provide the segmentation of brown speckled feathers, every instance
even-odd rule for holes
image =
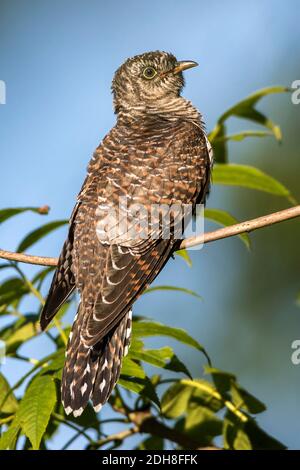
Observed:
[[[192,105],[177,94],[168,97],[158,107],[156,113],[154,103],[147,104],[146,108],[136,107],[120,110],[121,99],[118,98],[118,119],[116,125],[109,133],[95,152],[88,168],[88,174],[82,188],[70,222],[69,237],[65,243],[41,318],[42,328],[46,327],[61,305],[75,288],[80,292],[80,304],[69,339],[62,382],[62,400],[67,413],[73,412],[75,416],[80,415],[90,398],[97,412],[107,400],[119,376],[122,358],[128,351],[131,329],[131,312],[132,304],[158,274],[178,244],[178,240],[172,234],[166,239],[162,238],[160,224],[152,224],[146,238],[132,237],[128,231],[105,240],[98,239],[97,231],[111,208],[119,209],[120,198],[130,204],[141,204],[150,210],[153,204],[194,204],[204,201],[209,184],[211,161],[208,145],[199,114]],[[134,217],[129,218],[129,225],[135,227],[136,221]]]

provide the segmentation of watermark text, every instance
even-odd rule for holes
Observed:
[[[2,105],[6,104],[6,83],[2,80],[0,80],[0,106],[2,103]]]
[[[292,94],[291,99],[293,104],[297,105],[300,104],[300,80],[296,80],[292,83],[291,87],[294,91],[295,90]]]

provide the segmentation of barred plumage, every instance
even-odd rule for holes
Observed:
[[[66,361],[62,378],[62,402],[67,414],[73,412],[75,417],[80,415],[91,397],[95,411],[99,411],[109,397],[112,390],[119,377],[121,368],[122,357],[127,355],[130,342],[132,311],[127,312],[117,326],[110,331],[104,338],[93,346],[86,346],[84,342],[80,340],[80,328],[84,319],[81,306],[80,304],[77,318],[73,325],[70,335],[66,353]]]
[[[161,52],[142,54],[128,60],[116,73],[113,83],[114,103],[117,114],[117,123],[94,153],[88,168],[88,173],[79,195],[70,222],[69,236],[64,246],[41,318],[42,329],[46,327],[62,304],[76,287],[80,295],[80,303],[67,346],[66,359],[62,380],[62,398],[66,413],[81,414],[90,399],[96,411],[107,401],[119,377],[123,357],[128,352],[131,330],[131,308],[133,303],[159,273],[180,242],[175,235],[176,229],[182,222],[182,215],[172,219],[169,236],[165,237],[160,223],[161,211],[148,226],[147,236],[143,237],[140,231],[142,222],[149,221],[149,214],[154,205],[165,204],[167,214],[172,205],[196,204],[204,201],[210,183],[211,152],[204,130],[201,116],[191,103],[180,96],[183,80],[181,70],[191,67],[192,62],[178,63],[173,55]],[[107,231],[107,218],[112,208],[118,209],[120,218],[127,223],[126,230],[116,233],[111,225]],[[127,207],[119,209],[122,197],[131,209],[137,202],[146,209],[145,216],[139,219]],[[144,72],[146,66],[155,70],[153,80],[146,79]]]

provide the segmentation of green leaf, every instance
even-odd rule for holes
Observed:
[[[175,254],[176,255],[184,259],[188,266],[191,267],[192,267],[192,261],[189,255],[187,250],[186,249],[183,249],[176,251]]]
[[[241,427],[240,429],[238,429],[234,442],[234,449],[237,450],[251,450],[252,448],[251,442],[249,438],[245,432]]]
[[[160,349],[154,350],[138,350],[131,347],[129,352],[129,356],[136,360],[143,361],[155,366],[158,367],[177,372],[181,372],[191,377],[190,373],[184,364],[179,360],[170,347],[164,347]]]
[[[288,189],[286,188],[279,182],[270,176],[264,173],[260,170],[254,167],[244,165],[232,164],[218,164],[214,165],[213,178],[214,183],[225,185],[238,186],[257,190],[284,197],[291,198],[291,195]]]
[[[13,208],[9,208],[0,210],[0,224],[12,217],[24,212],[29,211],[37,213],[42,215],[46,215],[49,213],[49,209],[51,209],[47,206],[42,206],[44,207],[33,207]]]
[[[47,356],[46,356],[37,362],[29,371],[24,374],[10,390],[6,396],[4,397],[0,397],[0,402],[1,408],[8,398],[9,394],[11,393],[18,388],[36,371],[45,365],[47,365],[48,361],[51,361],[57,355],[57,351],[55,351],[55,352]]]
[[[24,251],[42,238],[58,228],[62,226],[67,224],[69,222],[66,220],[59,220],[61,221],[56,221],[48,223],[31,232],[22,240],[17,249],[17,252],[22,252]]]
[[[231,383],[231,390],[232,400],[234,404],[237,408],[242,408],[249,412],[249,413],[256,414],[260,413],[266,410],[266,406],[259,400],[247,391],[235,383]]]
[[[161,336],[167,336],[175,339],[196,349],[202,352],[206,357],[210,364],[210,360],[205,350],[197,341],[190,336],[182,329],[169,327],[165,325],[155,322],[151,322],[140,321],[134,322],[133,331],[133,335],[138,337]]]
[[[203,406],[215,412],[216,412],[223,408],[224,405],[222,401],[219,396],[215,394],[215,390],[214,389],[209,382],[201,379],[195,379],[194,382],[196,381],[198,385],[197,387],[192,387],[192,393],[189,401],[188,408],[189,411],[196,409],[200,406]]]
[[[222,430],[223,424],[221,420],[216,416],[214,412],[207,408],[202,406],[198,406],[197,408],[188,413],[184,421],[184,425],[183,430],[187,435],[196,440],[199,444],[203,446],[211,444],[213,439],[217,436],[222,434]]]
[[[174,353],[170,361],[165,367],[165,369],[170,370],[174,372],[180,373],[184,373],[187,376],[192,379],[192,376],[190,372],[183,362],[179,360],[179,359]]]
[[[39,449],[40,443],[47,426],[56,401],[56,390],[54,382],[49,375],[45,375],[41,376],[37,376],[29,385],[22,400],[21,400],[17,414],[19,420],[24,433],[29,438],[33,448],[35,450]]]
[[[29,287],[25,284],[23,280],[17,277],[12,278],[8,279],[0,285],[0,305],[8,305],[15,301],[20,300],[23,296],[29,292]]]
[[[0,410],[0,413],[10,414],[14,414],[17,410],[18,406],[18,402],[15,397],[13,393],[9,394],[7,399]],[[9,391],[10,390],[10,386],[5,377],[0,373],[0,397],[5,397]]]
[[[134,361],[127,356],[128,357],[125,357],[122,364],[121,375],[124,376],[132,377],[137,378],[145,378],[146,375],[142,367]]]
[[[254,420],[249,420],[244,426],[244,430],[247,434],[250,441],[253,449],[258,450],[285,450],[287,447],[279,441],[272,436],[271,436],[261,429]]]
[[[118,385],[119,385],[124,388],[135,393],[139,394],[143,391],[145,387],[145,383],[141,380],[136,380],[128,379],[128,377],[124,377],[123,379],[122,375],[121,375],[118,381]]]
[[[247,138],[252,137],[257,137],[261,138],[269,136],[272,136],[272,133],[268,131],[259,131],[245,130],[247,131],[242,131],[238,133],[234,134],[219,136],[221,137],[216,137],[214,141],[216,146],[216,143],[222,142],[235,141],[239,142],[242,141]],[[220,162],[219,160],[215,160],[219,163],[226,163],[224,162]]]
[[[137,350],[131,347],[129,351],[129,357],[130,357],[136,360],[143,361],[155,366],[163,368],[165,367],[169,359],[173,356],[174,353],[171,347],[164,347],[160,349],[154,350]]]
[[[252,450],[252,445],[250,440],[245,430],[245,426],[236,420],[234,416],[231,415],[231,413],[226,413],[223,424],[223,428],[224,448],[231,450]]]
[[[255,109],[255,106],[261,98],[272,93],[280,93],[289,91],[289,89],[284,87],[272,87],[263,89],[258,91],[239,102],[221,115],[215,127],[208,137],[213,147],[214,153],[214,158],[215,162],[224,164],[228,162],[228,141],[231,140],[239,141],[249,137],[264,137],[271,134],[279,141],[281,141],[281,132],[280,128],[260,112]],[[265,127],[269,130],[268,132],[247,130],[233,135],[227,135],[225,123],[230,116],[234,116],[243,119],[247,119]]]
[[[250,95],[246,98],[233,106],[229,109],[220,117],[218,121],[218,125],[222,125],[229,117],[233,116],[253,121],[256,123],[264,126],[271,130],[276,139],[280,141],[281,139],[281,132],[279,127],[261,113],[253,107],[264,97],[270,94],[288,92],[289,90],[288,88],[280,86],[275,86],[262,89]]]
[[[250,418],[244,423],[237,419],[238,418],[229,411],[225,414],[223,431],[224,441],[224,448],[227,449],[246,450],[250,449],[257,450],[282,450],[286,449],[286,446],[262,430],[252,418]]]
[[[212,384],[207,381],[200,379],[195,379],[191,380],[187,379],[183,379],[179,382],[183,385],[191,389],[192,393],[191,398],[189,404],[189,409],[195,408],[194,407],[193,401],[199,402],[214,411],[218,411],[219,409],[223,408],[224,404],[224,400],[222,396],[216,388]],[[227,397],[224,398],[227,399]]]
[[[164,450],[164,441],[162,438],[155,436],[150,436],[150,437],[141,442],[137,448],[135,449],[140,450],[156,450],[156,451],[160,450]]]
[[[20,345],[29,339],[35,336],[39,333],[39,329],[38,322],[32,321],[32,316],[28,316],[20,319],[2,330],[2,340],[5,341],[6,349],[6,354],[12,354],[16,352]]]
[[[167,389],[162,398],[161,402],[161,406],[162,412],[166,417],[171,418],[176,418],[182,415],[186,412],[189,400],[193,390],[189,387],[179,382],[178,382],[173,385]]]
[[[229,226],[233,225],[239,222],[239,221],[230,214],[228,212],[218,209],[205,209],[205,218],[206,218],[226,227]],[[246,232],[245,234],[240,234],[239,237],[245,244],[248,249],[250,248],[250,240],[249,236]]]
[[[160,402],[153,385],[148,377],[142,378],[129,378],[131,377],[121,375],[120,379],[119,379],[117,384],[128,390],[138,394],[142,397],[147,399],[157,404],[160,408]]]
[[[129,354],[131,350],[140,351],[144,348],[144,342],[140,339],[136,337],[132,337],[131,340],[131,344],[129,350]],[[136,321],[136,316],[135,319]]]
[[[236,377],[232,374],[221,370],[219,369],[205,366],[204,370],[206,374],[210,374],[212,377],[217,390],[222,394],[223,394],[229,391],[231,387],[232,383],[236,382]]]
[[[223,123],[221,124],[219,123],[212,132],[208,135],[208,139],[210,142],[213,148],[214,161],[218,163],[228,163],[228,148],[226,144],[226,127]]]
[[[15,449],[16,441],[18,434],[20,431],[20,425],[18,421],[19,420],[15,418],[7,430],[7,431],[2,434],[0,440],[0,450],[11,450]]]
[[[146,289],[144,293],[149,293],[157,291],[165,290],[170,291],[177,291],[182,292],[189,295],[193,296],[201,300],[203,300],[201,296],[194,291],[186,288],[173,286],[163,285],[161,286],[157,286],[151,287]]]

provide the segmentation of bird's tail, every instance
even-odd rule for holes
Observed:
[[[80,336],[83,325],[83,316],[82,307],[79,306],[78,313],[75,319],[68,343],[66,354],[66,360],[63,372],[62,381],[62,402],[67,414],[73,413],[75,417],[80,416],[91,398],[96,413],[98,412],[109,397],[119,377],[122,363],[122,359],[128,352],[130,341],[132,322],[132,311],[127,312],[118,324],[98,343],[92,347],[86,346]]]

